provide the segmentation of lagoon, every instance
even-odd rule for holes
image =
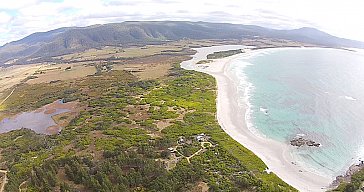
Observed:
[[[56,123],[52,117],[64,113],[69,112],[74,107],[74,103],[63,103],[62,100],[59,100],[54,102],[36,110],[28,112],[24,112],[9,118],[6,118],[0,121],[0,133],[8,132],[14,130],[25,128],[33,130],[37,133],[44,134],[53,134],[59,132],[62,128],[58,125]]]

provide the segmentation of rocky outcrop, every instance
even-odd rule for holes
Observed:
[[[330,187],[333,188],[335,188],[340,185],[340,183],[344,182],[349,183],[351,180],[351,176],[363,169],[364,169],[364,162],[363,160],[359,160],[359,163],[351,166],[349,168],[344,175],[337,176],[335,180],[332,183]]]
[[[290,141],[290,145],[299,147],[304,146],[315,147],[319,147],[321,144],[309,139],[307,139],[300,137],[296,137],[294,138]]]

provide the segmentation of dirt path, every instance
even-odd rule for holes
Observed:
[[[15,90],[15,87],[10,94],[3,100],[0,104],[1,105],[12,95]]]
[[[203,148],[200,149],[196,152],[190,156],[188,157],[186,157],[186,158],[189,164],[190,162],[190,158],[191,158],[198,154],[203,150],[205,149]]]
[[[19,192],[23,192],[22,191],[21,187],[25,184],[28,182],[27,181],[22,182],[19,186]]]
[[[0,192],[3,192],[6,184],[7,182],[7,171],[5,170],[0,170],[0,173],[3,173],[4,175],[3,180],[1,184]]]
[[[17,137],[13,140],[14,142],[23,137],[23,135]]]
[[[186,158],[188,162],[189,164],[190,162],[190,158],[191,158],[200,153],[206,148],[204,145],[205,144],[209,144],[209,148],[210,147],[213,145],[209,142],[201,142],[201,146],[202,148],[198,150],[198,151],[191,155],[192,156],[186,157]]]

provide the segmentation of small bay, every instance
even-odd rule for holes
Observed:
[[[290,140],[298,135],[316,141],[322,145],[318,147],[292,147],[292,154],[298,162],[302,163],[319,173],[333,177],[343,173],[352,163],[357,163],[359,159],[364,159],[364,55],[357,52],[344,50],[324,48],[284,48],[280,49],[268,49],[256,51],[249,56],[245,54],[233,61],[229,67],[229,72],[238,82],[241,103],[247,102],[249,111],[246,117],[251,129],[260,135],[289,144]]]

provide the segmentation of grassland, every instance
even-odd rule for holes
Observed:
[[[113,68],[115,70],[123,70],[128,71],[130,72],[141,80],[147,80],[160,78],[166,75],[169,70],[171,68],[169,65],[161,64],[157,64],[141,64],[137,65],[133,64],[117,65],[114,65]]]
[[[132,58],[149,56],[159,54],[170,54],[182,52],[181,51],[186,48],[193,48],[207,46],[219,45],[230,44],[234,44],[239,41],[233,40],[229,41],[225,40],[182,40],[175,42],[168,42],[164,44],[158,45],[135,46],[135,47],[131,46],[127,47],[109,46],[102,47],[98,49],[90,49],[83,52],[64,55],[62,56],[55,57],[55,59],[59,59],[71,61],[71,60],[75,60],[79,61],[83,60],[106,59],[111,57],[118,58]]]
[[[33,73],[33,78],[28,80],[27,83],[32,84],[44,83],[48,83],[54,81],[61,80],[61,81],[79,78],[85,77],[89,75],[92,75],[96,73],[96,69],[95,67],[91,65],[69,64],[56,64],[54,65],[48,65],[40,67],[40,68]]]
[[[15,98],[11,94],[20,95],[24,95],[23,90],[27,93],[34,92],[35,100],[39,96],[36,89],[31,91],[23,88],[30,84],[40,84],[40,86],[34,85],[39,88],[41,94],[42,90],[46,92],[48,90],[43,90],[43,84],[55,82],[60,81],[66,81],[74,79],[82,78],[96,73],[96,69],[94,65],[68,64],[61,65],[61,64],[56,65],[44,64],[38,64],[34,65],[14,66],[6,68],[0,68],[0,120],[6,117],[8,117],[19,111],[18,109],[14,110],[5,110],[11,108],[12,108],[12,104],[19,101],[11,101]],[[53,86],[48,92],[58,91]],[[43,104],[49,102],[48,99],[47,101],[35,106],[39,107]],[[27,100],[29,98],[23,98],[23,100]],[[24,107],[29,104],[24,103]],[[21,109],[23,110],[28,108],[26,107]],[[69,67],[69,71],[65,69]]]
[[[0,68],[0,99],[3,98],[3,99],[8,95],[3,95],[5,90],[9,89],[14,86],[18,84],[39,69],[42,65],[27,65],[25,66],[15,66],[4,68]]]
[[[90,64],[91,61],[96,61],[100,62],[109,61],[114,61],[121,62],[127,60],[159,55],[184,55],[191,48],[195,48],[209,46],[229,44],[237,44],[240,42],[236,40],[182,40],[180,41],[174,41],[159,45],[135,46],[122,47],[118,46],[107,46],[96,49],[95,48],[86,50],[82,52],[69,54],[55,57],[53,59],[57,62],[61,62]]]
[[[101,49],[90,49],[83,52],[60,56],[55,58],[58,59],[73,61],[93,60],[98,59],[106,59],[111,57],[115,59],[132,58],[150,56],[152,55],[165,53],[166,54],[170,53],[174,53],[182,51],[183,47],[172,46],[168,45],[153,45],[155,46],[133,47],[124,48],[120,47],[110,47],[110,46],[99,48]]]

